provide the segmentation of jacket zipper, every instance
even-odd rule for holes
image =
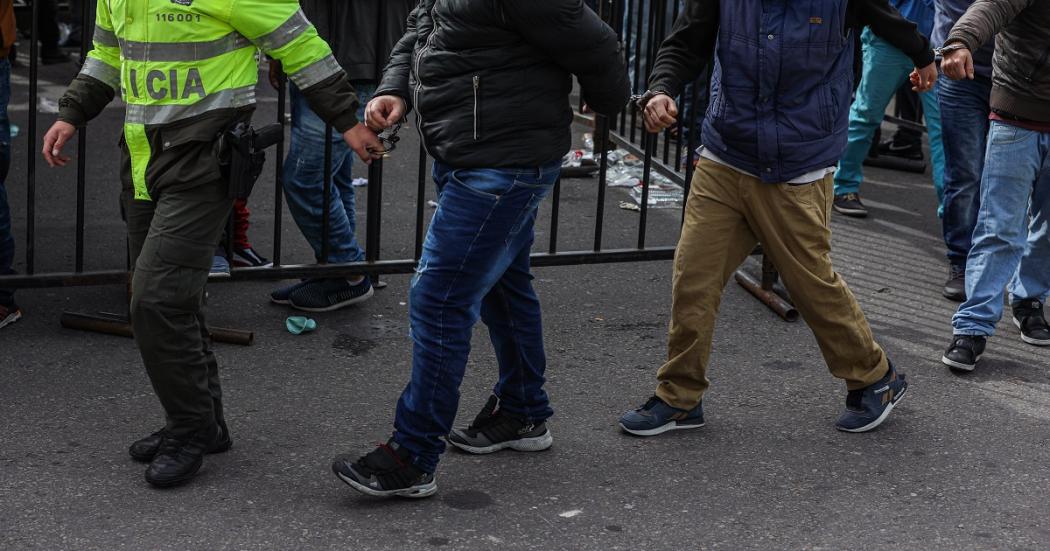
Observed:
[[[473,92],[474,96],[473,113],[474,118],[473,137],[476,142],[479,138],[479,98],[480,76],[476,75],[473,78]]]
[[[1050,48],[1047,48],[1040,59],[1036,64],[1032,71],[1026,76],[1026,81],[1032,82],[1035,76],[1043,66],[1045,66],[1047,62],[1050,57]]]
[[[415,63],[415,72],[417,80],[417,85],[413,95],[413,101],[415,106],[416,116],[416,125],[419,136],[425,150],[429,156],[433,157],[428,148],[422,130],[422,118],[419,100],[419,96],[423,86],[420,77],[420,66],[423,55],[431,46],[432,42],[437,30],[437,22],[434,13],[437,4],[436,0],[428,14],[431,19],[432,27],[431,32],[423,46],[416,56]]]

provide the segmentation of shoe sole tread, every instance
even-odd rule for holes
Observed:
[[[403,489],[383,491],[374,489],[362,484],[333,468],[333,471],[339,479],[356,490],[367,495],[384,498],[393,497],[402,497],[414,499],[426,498],[437,492],[437,488],[436,479],[424,485],[407,488]]]
[[[493,444],[489,446],[473,446],[465,442],[458,442],[450,436],[447,441],[455,447],[472,454],[481,455],[493,453],[506,449],[511,449],[515,451],[528,452],[533,452],[544,451],[550,448],[553,442],[553,438],[549,430],[545,434],[536,437],[516,439]]]
[[[622,430],[632,435],[645,437],[654,436],[674,430],[678,430],[700,428],[705,426],[705,422],[681,424],[677,421],[671,421],[659,427],[651,429],[633,429],[626,427],[622,422],[618,424]]]

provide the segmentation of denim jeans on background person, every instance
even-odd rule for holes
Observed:
[[[0,59],[0,275],[11,275],[15,273],[12,269],[15,251],[15,242],[12,232],[11,214],[6,189],[6,181],[10,167],[11,153],[10,123],[7,110],[11,92],[10,81],[10,63],[8,59]],[[13,291],[0,289],[0,305],[11,306],[14,302]]]
[[[413,343],[413,366],[411,378],[397,405],[394,440],[412,453],[414,465],[425,471],[433,472],[445,447],[443,439],[450,431],[459,406],[459,391],[471,346],[472,330],[479,318],[487,325],[499,366],[499,378],[493,392],[500,399],[500,409],[538,424],[553,414],[543,387],[545,366],[540,302],[533,288],[529,260],[537,208],[552,189],[560,171],[560,161],[532,169],[456,169],[435,160],[433,174],[439,193],[437,209],[424,242],[424,250],[410,289],[410,324]]]
[[[992,120],[990,128],[980,195],[981,205],[966,268],[966,286],[967,298],[953,318],[954,334],[991,336],[1003,312],[1003,290],[1006,285],[1012,300],[1031,299],[1045,300],[1050,289],[1050,166],[1050,132],[1040,133]]]
[[[942,228],[949,262],[955,266],[964,266],[972,244],[972,237],[980,206],[980,188],[989,124],[991,83],[979,80],[953,80],[945,78],[939,80],[938,99],[941,111],[945,165]]]
[[[884,118],[886,108],[898,89],[908,78],[909,74],[914,68],[914,62],[902,52],[867,29],[862,32],[863,62],[862,78],[849,114],[849,129],[847,146],[835,175],[834,192],[836,196],[859,191],[863,178],[863,163],[870,149],[875,129],[880,126]],[[937,99],[937,84],[933,89],[920,95],[923,105],[932,159],[934,185],[937,192],[939,205],[943,195],[944,151],[941,137],[942,133],[940,109]]]
[[[309,106],[305,98],[295,86],[291,85],[289,95],[292,113],[291,139],[283,173],[283,185],[289,209],[297,225],[312,248],[317,260],[321,261],[323,238],[322,234],[324,169],[324,132],[326,125]],[[332,188],[330,208],[329,251],[328,263],[346,263],[364,260],[365,254],[356,239],[356,214],[352,170],[353,160],[356,155],[345,143],[341,135],[333,129],[330,139],[332,143]],[[354,83],[361,106],[358,112],[358,119],[363,120],[364,107],[376,91],[376,85]]]

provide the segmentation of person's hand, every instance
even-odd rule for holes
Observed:
[[[407,106],[402,98],[391,95],[384,95],[373,98],[368,104],[365,111],[365,122],[369,128],[377,132],[384,130],[393,126],[403,118],[407,110]]]
[[[932,89],[937,79],[937,68],[935,63],[931,63],[922,68],[915,68],[909,76],[909,78],[913,86],[912,90],[919,93],[926,92]]]
[[[68,156],[62,155],[62,149],[67,142],[76,134],[76,127],[68,122],[60,121],[56,121],[44,136],[42,154],[50,167],[63,167],[72,159]]]
[[[362,123],[359,123],[343,134],[344,140],[351,149],[355,151],[361,160],[370,165],[372,160],[381,158],[381,152],[384,148],[376,133]]]
[[[657,133],[673,125],[677,122],[678,110],[673,98],[665,94],[657,94],[648,101],[643,112],[643,117],[647,131],[651,133]]]
[[[959,48],[946,53],[942,59],[941,68],[945,75],[954,80],[966,79],[974,79],[974,68],[972,54],[968,48]]]
[[[283,68],[281,62],[272,58],[269,62],[268,71],[269,81],[271,85],[275,90],[279,90],[281,86],[281,80],[283,76]]]

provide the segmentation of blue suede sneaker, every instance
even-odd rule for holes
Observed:
[[[654,396],[639,408],[625,413],[620,417],[619,426],[626,432],[638,436],[654,436],[671,430],[697,428],[704,426],[702,403],[687,411],[671,407],[659,398]]]
[[[905,380],[905,375],[898,374],[891,363],[887,375],[879,381],[862,389],[854,390],[848,392],[846,403],[846,409],[836,423],[836,428],[842,431],[859,433],[872,430],[879,426],[889,415],[898,402],[902,399],[906,392],[908,386]]]

